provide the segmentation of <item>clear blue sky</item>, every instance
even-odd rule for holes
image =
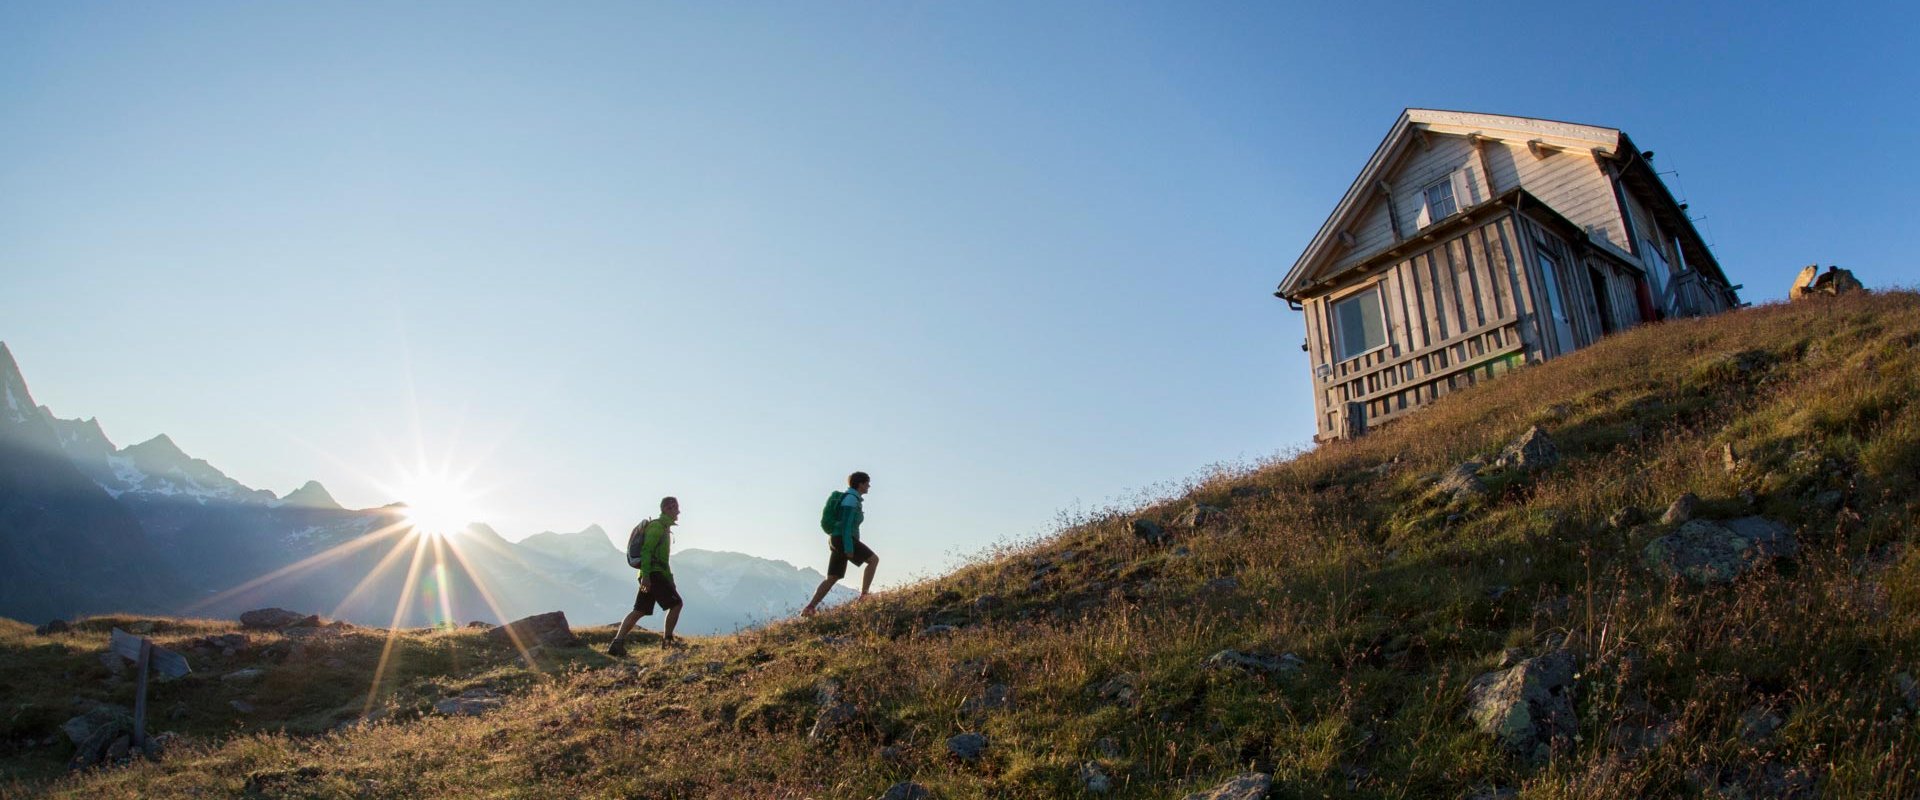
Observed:
[[[98,416],[122,446],[162,433],[246,483],[285,492],[314,477],[351,505],[376,505],[415,445],[473,470],[491,520],[509,538],[600,523],[622,532],[670,491],[688,508],[682,545],[739,550],[810,564],[825,560],[814,519],[823,496],[856,467],[875,473],[867,537],[887,558],[886,578],[932,573],[996,540],[1044,531],[1061,509],[1100,506],[1217,463],[1260,458],[1306,442],[1312,425],[1299,319],[1269,293],[1405,105],[1548,117],[1624,128],[1657,157],[1749,300],[1778,299],[1800,265],[1841,263],[1874,285],[1913,284],[1919,29],[1913,4],[1617,4],[1584,8],[1176,3],[361,4],[0,2],[0,326],[40,400],[64,416]]]

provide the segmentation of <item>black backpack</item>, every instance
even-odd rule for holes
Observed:
[[[626,550],[627,561],[630,567],[637,569],[641,566],[642,553],[641,549],[644,543],[644,534],[647,527],[652,523],[653,518],[645,519],[635,527],[630,534]]]

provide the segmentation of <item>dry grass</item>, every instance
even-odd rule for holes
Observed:
[[[1455,797],[1497,786],[1534,798],[1694,795],[1744,775],[1762,792],[1768,772],[1809,776],[1821,797],[1911,797],[1920,792],[1920,732],[1896,679],[1920,654],[1920,552],[1911,547],[1920,501],[1920,296],[1897,292],[1749,311],[1634,330],[1566,358],[1466,390],[1363,440],[1196,480],[1182,500],[1089,516],[1042,542],[1004,549],[952,574],[825,617],[698,643],[680,654],[646,650],[618,664],[581,649],[534,673],[465,631],[420,638],[455,653],[443,679],[413,672],[405,681],[492,681],[518,687],[504,710],[479,718],[411,717],[332,734],[205,731],[158,761],[13,789],[92,798],[196,796],[353,797],[873,797],[897,780],[918,780],[946,798],[1079,797],[1079,765],[1099,762],[1123,797],[1169,797],[1252,767],[1275,775],[1275,797]],[[1463,686],[1513,646],[1535,653],[1560,641],[1579,655],[1579,743],[1538,768],[1512,762],[1464,720]],[[1697,493],[1703,517],[1765,513],[1797,528],[1804,549],[1799,559],[1720,590],[1665,584],[1641,565],[1640,548],[1668,529],[1654,522],[1619,531],[1603,523],[1616,508],[1635,505],[1656,518],[1671,498]],[[1447,505],[1428,496],[1432,476],[1465,458],[1486,455],[1533,423],[1553,432],[1564,462],[1536,478],[1493,476],[1486,499]],[[1134,513],[1167,521],[1193,500],[1226,509],[1227,521],[1155,547],[1134,540],[1127,525]],[[1272,679],[1201,669],[1201,660],[1225,647],[1300,655],[1301,673]],[[838,735],[818,743],[806,737],[827,684],[859,712]],[[971,765],[947,757],[944,739],[964,730],[988,735],[986,757]],[[1742,713],[1770,707],[1785,724],[1753,743],[1740,736]],[[962,705],[996,683],[1012,687],[1011,706],[972,714]],[[45,647],[37,637],[9,628],[0,637],[9,660]],[[1118,677],[1133,686],[1131,704],[1104,693]],[[1743,454],[1737,471],[1722,468],[1723,444]],[[1632,747],[1651,728],[1667,734],[1658,747]],[[960,626],[948,636],[919,636],[932,623]]]

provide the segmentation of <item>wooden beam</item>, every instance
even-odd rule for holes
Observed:
[[[1537,159],[1543,159],[1554,153],[1562,152],[1565,147],[1547,142],[1541,139],[1528,140],[1527,145],[1530,153]]]
[[[143,642],[151,647],[151,662],[162,678],[173,679],[185,676],[191,672],[190,666],[184,656],[161,647],[151,645],[150,641],[143,637],[133,635],[115,627],[110,633],[110,650],[132,661],[138,661],[141,655]]]

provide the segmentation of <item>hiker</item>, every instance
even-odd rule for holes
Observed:
[[[660,517],[641,522],[630,535],[628,550],[629,564],[639,570],[639,588],[632,611],[623,620],[609,648],[609,654],[616,657],[626,655],[624,639],[642,617],[652,614],[656,605],[667,610],[662,637],[662,645],[678,645],[681,641],[673,633],[683,605],[682,599],[678,593],[669,566],[671,531],[680,512],[677,498],[669,496],[660,501]]]
[[[879,561],[877,555],[859,539],[859,529],[864,517],[862,506],[864,496],[870,492],[871,480],[867,473],[856,470],[848,478],[848,491],[832,493],[822,516],[822,528],[828,535],[831,554],[826,578],[821,582],[811,600],[801,611],[803,616],[812,616],[833,586],[845,576],[848,561],[865,567],[859,599],[863,599],[868,595]]]

